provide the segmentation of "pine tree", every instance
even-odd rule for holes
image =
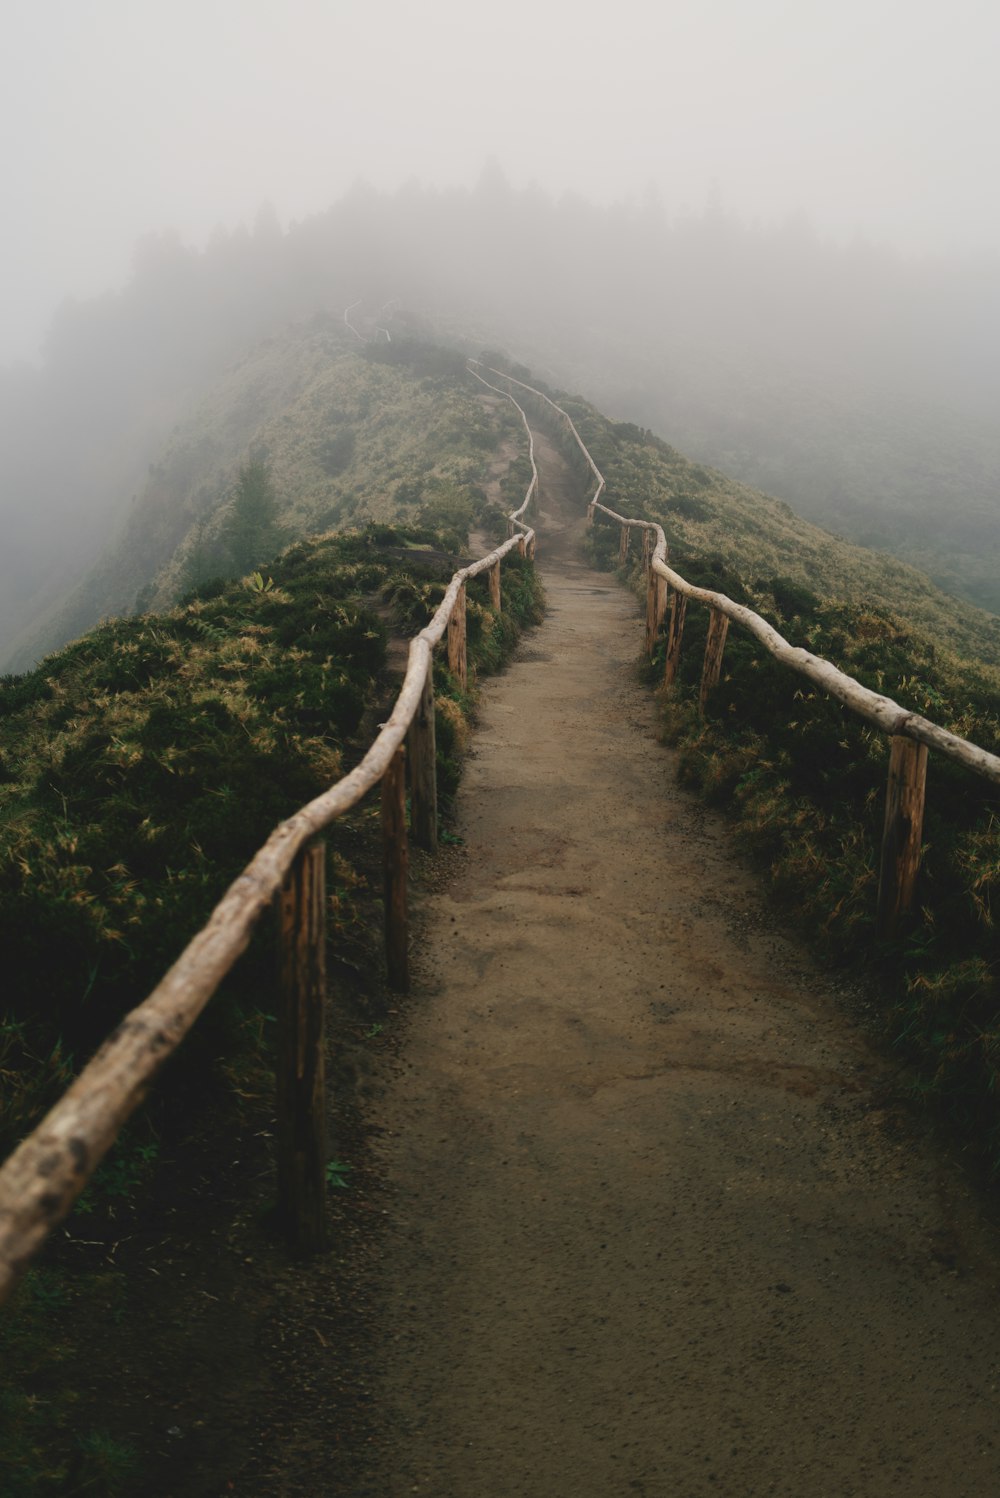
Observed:
[[[274,555],[282,545],[282,532],[277,522],[278,502],[269,465],[265,461],[254,459],[241,466],[222,532],[222,537],[231,558],[236,576],[244,576]]]

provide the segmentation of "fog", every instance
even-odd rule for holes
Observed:
[[[713,0],[668,11],[626,0],[615,8],[512,3],[485,11],[451,0],[367,7],[317,0],[183,0],[155,9],[115,0],[8,5],[0,140],[8,205],[0,327],[0,663],[24,665],[111,606],[129,608],[156,559],[143,539],[116,597],[93,587],[59,624],[65,597],[139,502],[170,428],[255,341],[361,298],[362,315],[391,298],[424,328],[477,349],[487,341],[701,458],[777,494],[822,523],[915,560],[957,592],[999,610],[1000,200],[993,191],[1000,97],[990,75],[1000,24],[992,8],[960,0],[947,13],[889,0],[827,7]],[[157,517],[161,550],[180,522]]]
[[[283,224],[326,207],[359,177],[387,190],[412,178],[432,186],[472,186],[487,157],[498,158],[513,185],[576,193],[603,204],[657,194],[669,213],[700,212],[713,192],[727,210],[750,220],[804,216],[819,234],[884,242],[916,254],[977,250],[1000,245],[1000,201],[994,189],[1000,106],[994,75],[1000,12],[984,0],[959,0],[947,7],[910,0],[843,0],[836,6],[790,0],[701,0],[666,7],[651,0],[623,0],[615,6],[514,0],[489,8],[457,0],[385,0],[378,6],[348,0],[179,0],[153,7],[128,0],[10,0],[6,7],[0,145],[7,210],[0,332],[0,363],[37,354],[47,320],[64,297],[93,295],[127,280],[134,241],[169,226],[190,244],[204,246],[214,227],[250,223],[263,201],[272,202]]]

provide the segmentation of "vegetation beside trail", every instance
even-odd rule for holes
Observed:
[[[242,573],[294,541],[323,532],[379,523],[418,523],[427,510],[488,488],[504,453],[523,448],[523,428],[508,401],[484,402],[464,373],[464,360],[449,350],[399,337],[389,346],[345,346],[342,321],[320,315],[246,351],[176,425],[151,465],[119,536],[76,589],[8,655],[11,664],[21,669],[106,616],[165,609],[188,590],[219,574]],[[248,559],[248,521],[252,539],[271,533],[270,544]],[[258,485],[265,472],[274,504]]]
[[[918,907],[904,935],[891,944],[876,944],[874,924],[888,756],[887,738],[775,660],[735,625],[729,630],[721,680],[702,719],[697,702],[709,611],[693,602],[687,611],[679,678],[662,703],[665,737],[680,750],[680,777],[728,812],[748,850],[768,871],[774,892],[832,964],[853,966],[878,983],[880,1027],[892,1046],[911,1063],[913,1092],[947,1114],[973,1149],[1000,1171],[1000,977],[996,925],[1000,901],[1000,790],[931,752]],[[928,581],[897,562],[849,546],[795,519],[784,506],[690,464],[648,433],[608,421],[580,403],[564,402],[607,480],[606,504],[620,513],[663,525],[673,565],[688,581],[751,606],[790,640],[831,661],[857,680],[995,753],[1000,752],[1000,678],[994,644],[1000,622],[941,597]],[[616,568],[621,528],[598,515],[588,542],[595,563]],[[661,638],[648,672],[651,683],[662,681],[665,645]],[[627,577],[641,589],[639,543],[634,536]]]
[[[497,354],[483,354],[484,361],[544,390],[569,414],[608,485],[603,501],[608,507],[633,518],[659,521],[664,527],[672,555],[715,557],[728,569],[753,583],[763,598],[767,595],[767,579],[778,576],[821,597],[861,606],[876,603],[928,637],[938,655],[946,653],[1000,667],[1000,617],[941,591],[925,574],[897,558],[847,541],[798,516],[786,503],[687,459],[657,435],[632,423],[611,421],[586,401],[557,394]],[[585,486],[591,474],[574,443],[553,422],[552,412],[541,402],[525,396],[537,418],[552,431]],[[1000,692],[1000,668],[989,678]]]
[[[366,747],[398,686],[386,669],[388,634],[410,635],[427,622],[467,549],[470,525],[505,534],[503,516],[473,491],[432,494],[417,525],[379,526],[298,543],[246,577],[205,582],[172,610],[108,622],[23,676],[0,680],[0,927],[5,977],[0,1030],[0,1147],[4,1155],[37,1120],[121,1017],[151,989],[275,825],[345,772]],[[199,1134],[229,1133],[248,1152],[247,1117],[270,1127],[273,949],[267,921],[81,1199],[65,1243],[56,1242],[28,1279],[0,1328],[0,1351],[11,1379],[0,1390],[0,1489],[9,1494],[127,1491],[132,1456],[116,1412],[96,1426],[75,1408],[73,1326],[90,1302],[112,1315],[128,1302],[127,1278],[110,1250],[158,1207],[156,1173],[165,1156],[197,1155]],[[334,989],[351,986],[362,1011],[381,981],[377,796],[334,825],[327,841]],[[440,659],[435,662],[439,788],[445,817],[474,707],[476,675],[499,669],[525,625],[541,617],[534,567],[514,553],[503,564],[503,613],[491,612],[485,576],[468,586],[469,689],[463,692]],[[100,1271],[79,1281],[97,1251]]]

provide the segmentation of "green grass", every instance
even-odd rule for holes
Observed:
[[[107,624],[47,660],[36,672],[0,682],[0,935],[4,943],[4,1010],[0,1017],[0,1134],[5,1152],[33,1124],[128,1008],[144,998],[275,823],[328,785],[363,751],[395,687],[383,673],[388,624],[406,634],[424,625],[443,593],[470,523],[489,526],[493,518],[472,495],[462,511],[451,504],[449,531],[385,525],[296,545],[261,569],[261,582],[212,583],[171,611]],[[76,1396],[73,1373],[97,1354],[73,1327],[105,1309],[108,1335],[128,1311],[130,1287],[123,1272],[71,1267],[57,1246],[27,1278],[0,1323],[0,1491],[15,1497],[133,1492],[146,1459]],[[271,1092],[273,954],[266,929],[216,997],[90,1183],[69,1222],[74,1239],[110,1245],[140,1229],[155,1197],[160,1159],[183,1160],[197,1126],[238,1136],[243,1110]],[[436,659],[439,791],[444,816],[456,786],[475,708],[477,678],[501,666],[522,628],[540,618],[541,598],[533,566],[515,554],[503,564],[504,614],[492,615],[478,582],[469,589],[469,686],[463,691]],[[377,804],[370,797],[328,836],[329,930],[340,976],[351,970],[364,995],[376,988],[382,961],[378,904],[365,871],[379,864]],[[332,1160],[326,1176],[332,1192],[351,1186],[351,1166]]]
[[[748,853],[767,871],[774,896],[830,965],[852,967],[878,985],[881,1030],[889,1045],[909,1061],[912,1096],[950,1118],[968,1145],[1000,1171],[1000,978],[996,926],[1000,903],[1000,789],[932,752],[916,910],[895,942],[876,941],[875,915],[888,754],[888,739],[776,661],[736,626],[730,627],[720,683],[701,718],[697,703],[709,611],[689,603],[678,682],[663,696],[664,738],[679,749],[679,777],[729,814]],[[856,679],[992,751],[1000,753],[1000,703],[994,670],[936,648],[918,628],[882,606],[822,598],[784,577],[744,579],[721,557],[699,555],[679,545],[673,563],[687,580],[750,604],[795,643],[831,660]],[[592,554],[610,567],[617,556],[618,527],[597,525],[592,534]],[[662,639],[647,673],[652,683],[662,680],[665,647]]]
[[[452,505],[452,531],[383,526],[295,545],[260,571],[268,587],[248,581],[210,584],[169,612],[110,622],[48,659],[32,674],[0,681],[0,932],[5,964],[4,1010],[0,1019],[0,1073],[7,1083],[0,1106],[0,1146],[6,1151],[128,1009],[148,992],[277,823],[340,777],[358,751],[354,745],[384,666],[387,623],[374,609],[389,607],[396,629],[411,634],[425,623],[445,590],[469,523],[491,520],[471,498],[461,513]],[[184,1050],[192,1088],[201,1089],[203,1070],[253,1030],[253,1016],[269,1009],[267,935],[258,952],[220,992]],[[469,588],[469,650],[472,673],[498,669],[525,623],[539,616],[534,569],[515,555],[504,566],[505,611],[497,617],[487,608],[485,581]],[[444,802],[455,789],[474,691],[461,692],[438,661],[440,779]],[[341,919],[350,920],[351,876],[344,860],[331,874],[331,887],[343,891]]]
[[[853,544],[797,516],[787,504],[686,459],[664,440],[633,424],[609,420],[588,403],[554,393],[554,397],[572,418],[607,483],[603,501],[612,510],[632,518],[658,521],[663,526],[672,558],[710,557],[766,602],[773,580],[780,579],[822,598],[862,606],[873,600],[924,635],[937,651],[1000,668],[1000,618],[941,591],[926,575],[894,557]],[[561,448],[591,491],[594,487],[578,450],[560,426],[553,429]],[[552,425],[552,416],[540,402],[533,406],[546,428]],[[1000,690],[1000,670],[991,679]]]
[[[267,462],[279,506],[277,523],[287,544],[322,532],[361,528],[370,522],[422,524],[448,530],[448,513],[463,509],[471,493],[481,499],[490,483],[498,450],[506,440],[518,451],[524,446],[523,429],[509,402],[486,407],[462,370],[462,360],[426,345],[391,345],[395,362],[386,362],[390,350],[352,351],[322,327],[298,326],[257,346],[217,380],[212,389],[176,427],[137,495],[122,536],[70,597],[13,652],[16,665],[91,627],[98,618],[139,609],[167,609],[188,587],[228,564],[225,536],[230,501],[240,468],[249,461]]]

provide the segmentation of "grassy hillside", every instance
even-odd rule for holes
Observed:
[[[184,538],[186,528],[145,515],[110,569],[90,579],[68,609],[66,591],[105,549],[110,530],[144,502],[140,484],[152,459],[154,488],[190,523],[209,516],[259,430],[300,399],[323,361],[360,353],[342,310],[372,339],[388,321],[394,341],[423,320],[475,353],[484,343],[510,347],[561,386],[584,390],[607,410],[665,434],[679,448],[791,503],[796,512],[926,568],[941,585],[1000,612],[1000,544],[997,531],[1000,268],[995,256],[956,263],[904,261],[888,251],[822,242],[792,225],[742,225],[715,208],[694,217],[677,204],[598,207],[570,195],[557,202],[486,176],[474,192],[404,189],[390,196],[362,189],[282,235],[272,221],[192,251],[168,234],[139,248],[131,283],[119,293],[64,306],[53,323],[41,369],[0,372],[0,663],[25,665],[107,613],[127,609]],[[301,472],[303,502],[316,515],[345,499],[340,490],[325,500],[321,472]],[[353,417],[349,391],[331,395],[332,410]],[[199,422],[195,402],[214,404],[215,417]],[[347,449],[335,446],[324,459],[336,469]],[[169,459],[161,448],[177,422]]]
[[[662,522],[674,557],[711,555],[739,574],[765,607],[771,598],[770,579],[783,577],[823,598],[857,604],[878,603],[921,632],[932,646],[959,659],[973,659],[992,666],[1000,666],[1000,618],[943,592],[922,572],[892,556],[852,543],[803,519],[785,503],[687,459],[656,435],[631,423],[614,423],[583,401],[561,398],[607,481],[606,504],[621,513]]]
[[[768,348],[738,346],[731,333],[708,341],[698,326],[681,332],[671,326],[652,342],[648,322],[596,326],[588,320],[551,329],[541,321],[511,319],[499,328],[506,344],[561,387],[582,390],[603,409],[665,435],[685,454],[790,503],[796,513],[863,546],[886,551],[927,573],[945,592],[1000,614],[1000,545],[997,526],[997,475],[1000,470],[1000,442],[992,416],[919,399],[892,384],[868,385],[860,369],[847,381],[841,372],[813,364],[783,365]]]
[[[486,409],[463,373],[463,359],[444,350],[401,342],[365,350],[345,346],[342,322],[322,317],[259,345],[226,373],[176,428],[154,464],[121,535],[79,588],[11,651],[8,668],[21,669],[107,616],[170,605],[199,571],[195,551],[210,562],[209,571],[228,571],[220,537],[240,465],[250,456],[268,463],[279,502],[279,530],[287,543],[319,531],[416,516],[436,506],[444,512],[457,490],[484,489],[498,470],[496,454],[508,444],[519,452],[523,435],[512,408]]]
[[[102,625],[27,675],[0,680],[0,937],[5,955],[0,1019],[0,1154],[5,1156],[127,1010],[146,995],[274,825],[344,772],[368,743],[397,687],[385,674],[387,632],[409,634],[426,624],[468,538],[450,531],[380,525],[294,545],[249,579],[209,585],[174,609]],[[168,1204],[239,1157],[257,1158],[254,1177],[240,1187],[251,1201],[274,1169],[265,1142],[272,1138],[273,948],[266,922],[84,1194],[64,1236],[56,1236],[0,1326],[0,1489],[5,1495],[117,1493],[157,1458],[163,1420],[155,1421],[150,1450],[136,1451],[135,1432],[145,1422],[130,1389],[122,1390],[118,1359],[141,1358],[123,1308],[149,1298],[149,1259],[114,1256],[121,1240],[159,1243],[177,1226],[160,1201],[162,1172]],[[332,1011],[360,1016],[357,1033],[378,1033],[381,951],[378,795],[336,823],[327,837]],[[439,659],[435,664],[439,793],[445,813],[457,781],[477,674],[497,668],[541,607],[533,566],[515,554],[504,562],[504,613],[491,612],[485,576],[469,585],[470,690],[464,693]],[[453,523],[489,525],[490,515],[468,497]],[[209,1157],[212,1140],[226,1141],[221,1158]]]

